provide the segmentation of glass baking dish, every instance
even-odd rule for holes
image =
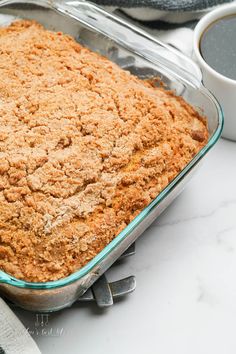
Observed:
[[[48,29],[60,31],[71,35],[79,42],[93,50],[103,54],[122,67],[141,78],[159,77],[166,87],[173,90],[207,117],[208,127],[210,136],[208,143],[164,190],[109,244],[93,259],[81,269],[67,277],[59,280],[42,283],[30,283],[15,278],[10,275],[0,271],[0,293],[18,305],[28,310],[45,312],[57,310],[69,306],[81,296],[143,232],[152,222],[173,200],[182,190],[187,182],[195,171],[200,161],[218,140],[223,127],[223,116],[219,105],[215,99],[201,84],[201,73],[197,66],[188,58],[174,49],[160,42],[143,31],[108,13],[91,3],[76,1],[26,0],[3,0],[0,4],[0,23],[6,25],[16,18],[32,19],[41,23]]]

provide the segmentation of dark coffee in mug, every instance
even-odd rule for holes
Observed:
[[[231,79],[236,80],[236,14],[224,17],[212,23],[205,31],[202,35],[200,42],[200,52],[202,56],[206,63],[219,73]]]

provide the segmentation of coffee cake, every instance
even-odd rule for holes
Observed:
[[[0,29],[0,246],[0,269],[20,279],[41,282],[63,278],[83,266],[97,254],[149,204],[187,164],[207,142],[208,136],[205,119],[181,98],[162,88],[157,88],[151,83],[139,79],[102,56],[83,47],[68,35],[46,30],[36,22],[20,20],[5,28]]]

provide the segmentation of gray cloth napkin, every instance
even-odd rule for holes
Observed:
[[[101,5],[108,6],[123,7],[130,8],[143,7],[148,8],[146,7],[158,9],[162,11],[178,11],[176,12],[185,11],[197,11],[202,10],[218,5],[225,3],[230,2],[229,0],[163,0],[107,0],[95,0],[94,2]]]
[[[235,1],[236,0],[92,0],[93,2],[113,10],[118,9],[125,14],[133,18],[145,23],[146,26],[157,28],[169,29],[170,23],[179,24],[179,26],[184,23],[192,21],[194,19],[198,19],[205,13],[214,7],[227,3]],[[172,24],[171,28],[173,28]]]
[[[219,7],[230,2],[236,2],[236,0],[153,0],[91,0],[94,2],[105,7],[107,11],[116,13],[139,27],[140,27],[164,42],[173,46],[188,56],[192,56],[193,31],[198,19],[215,7]]]

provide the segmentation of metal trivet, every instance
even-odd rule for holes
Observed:
[[[134,291],[136,287],[136,281],[135,276],[131,276],[112,282],[108,282],[105,274],[103,274],[77,301],[95,301],[98,307],[102,308],[112,306],[114,302],[113,300],[124,296]],[[135,243],[133,243],[122,255],[117,261],[119,261],[124,258],[135,254]]]

